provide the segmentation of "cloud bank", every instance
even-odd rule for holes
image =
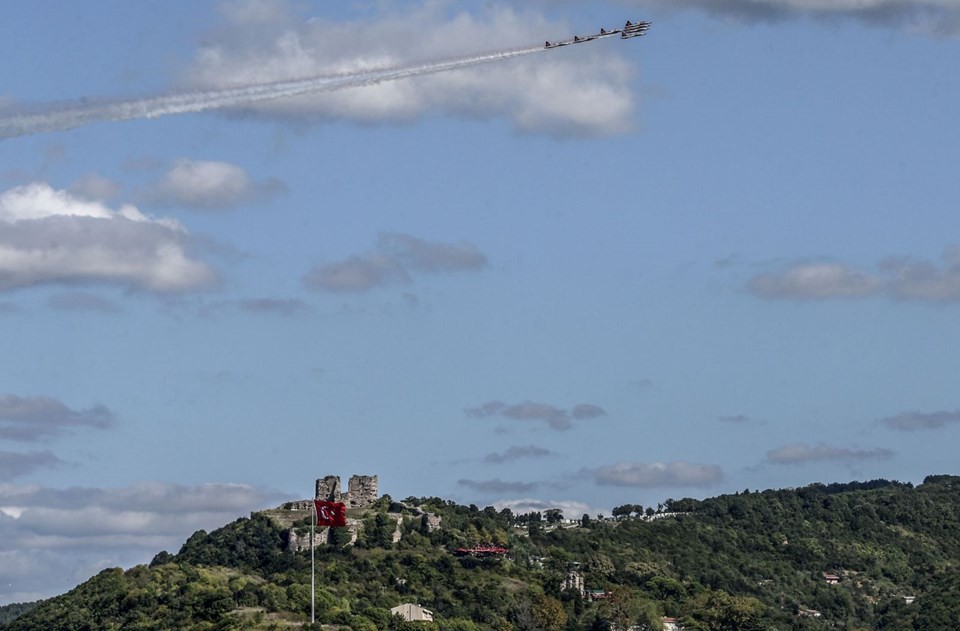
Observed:
[[[286,190],[286,186],[276,178],[256,183],[243,168],[226,162],[182,159],[176,161],[160,180],[150,187],[144,197],[151,203],[164,206],[175,206],[197,210],[223,210],[266,200]]]
[[[863,271],[841,263],[829,262],[823,263],[796,262],[777,272],[759,274],[750,279],[747,285],[748,290],[758,297],[773,300],[822,300],[840,298],[859,298],[871,296],[884,296],[893,300],[935,303],[951,303],[960,301],[960,246],[947,246],[938,264],[907,257],[891,257],[880,262],[875,271]]]
[[[281,503],[286,497],[244,484],[205,484],[193,486],[146,482],[126,487],[109,489],[73,488],[63,490],[0,483],[0,584],[5,584],[5,598],[15,602],[50,596],[70,588],[106,567],[132,565],[147,562],[160,550],[176,551],[193,531],[219,527],[253,510]]]
[[[496,5],[472,13],[452,3],[432,2],[390,10],[355,23],[310,16],[302,17],[282,2],[267,3],[252,1],[227,3],[223,11],[226,25],[212,34],[184,76],[188,89],[208,90],[267,81],[280,81],[320,75],[341,75],[428,59],[442,59],[475,51],[520,48],[572,32],[569,25],[551,22],[537,14]],[[617,134],[631,128],[634,104],[629,85],[632,72],[627,62],[599,47],[595,50],[536,55],[536,59],[520,59],[487,68],[468,68],[436,75],[324,94],[303,96],[252,105],[235,114],[313,123],[342,120],[364,123],[401,123],[436,114],[471,119],[507,118],[520,131],[569,135]]]
[[[36,285],[108,283],[130,289],[165,293],[190,291],[208,287],[217,280],[217,274],[208,266],[190,255],[190,235],[179,223],[170,219],[154,219],[140,212],[134,205],[124,205],[115,211],[101,202],[85,200],[66,191],[56,190],[44,183],[34,183],[14,188],[0,194],[0,291]]]

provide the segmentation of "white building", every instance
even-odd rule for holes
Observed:
[[[585,594],[585,584],[583,575],[578,571],[575,570],[570,572],[561,584],[560,589],[562,591],[569,590],[576,591],[583,598]]]
[[[418,605],[411,603],[404,603],[390,610],[392,614],[399,615],[403,617],[406,621],[433,621],[433,612]]]

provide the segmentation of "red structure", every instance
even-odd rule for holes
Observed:
[[[502,547],[490,545],[479,545],[471,548],[457,548],[454,553],[458,556],[489,557],[498,557],[505,556],[509,550]]]

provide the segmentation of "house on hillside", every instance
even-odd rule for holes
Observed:
[[[592,601],[601,600],[605,600],[610,596],[610,592],[603,590],[595,590],[586,590],[585,594],[588,599]]]
[[[823,572],[822,574],[824,579],[827,584],[837,584],[841,581],[839,575],[831,573]]]
[[[677,618],[673,617],[662,617],[663,631],[682,631],[680,626]]]
[[[416,604],[410,603],[405,603],[391,609],[391,614],[399,615],[407,621],[424,621],[429,622],[433,621],[433,612]]]
[[[820,618],[822,615],[820,611],[812,609],[804,608],[798,609],[797,616],[801,617]]]

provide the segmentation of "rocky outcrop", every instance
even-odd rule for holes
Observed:
[[[389,514],[390,517],[394,519],[396,523],[394,531],[392,534],[392,543],[396,544],[402,540],[402,534],[403,514]]]
[[[351,545],[355,544],[358,539],[360,529],[361,525],[359,521],[351,519],[348,519],[346,528],[350,534],[350,541],[345,545]]]
[[[422,527],[429,533],[440,529],[442,517],[440,516],[426,511],[422,516]]]
[[[309,532],[298,535],[295,529],[290,529],[287,533],[287,539],[285,543],[286,550],[293,552],[310,551],[310,536]],[[329,540],[329,528],[323,527],[317,529],[314,536],[313,548],[327,544]]]

